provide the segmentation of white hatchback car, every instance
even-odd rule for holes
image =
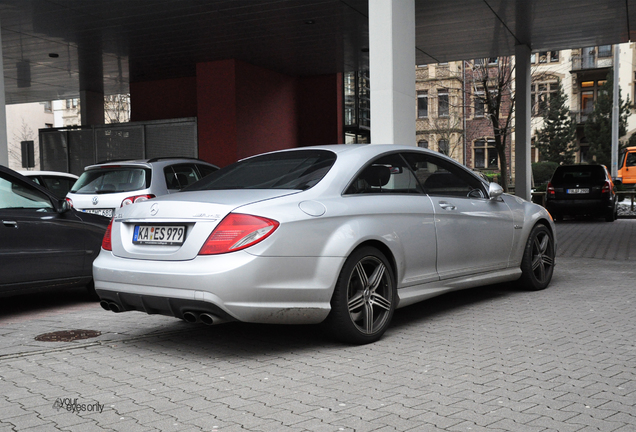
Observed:
[[[36,183],[46,188],[59,198],[63,199],[74,184],[78,177],[78,176],[69,173],[53,171],[17,171],[22,175],[29,178]]]
[[[88,166],[65,197],[70,205],[77,210],[101,215],[107,217],[112,217],[114,210],[126,205],[179,191],[183,188],[218,170],[218,167],[198,159],[188,158],[154,158],[154,159],[130,161],[114,161]]]

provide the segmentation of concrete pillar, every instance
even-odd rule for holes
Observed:
[[[105,124],[104,96],[104,92],[85,90],[80,90],[80,108],[81,124],[82,126],[95,125],[101,125]]]
[[[103,71],[102,48],[101,39],[99,34],[92,33],[85,35],[78,43],[78,47],[80,104],[81,126],[96,125],[102,125],[105,123],[104,114],[104,92]]]
[[[515,58],[516,66],[515,89],[516,93],[515,110],[515,195],[527,200],[531,200],[531,65],[530,60],[531,52],[530,47],[524,44],[515,46]]]
[[[9,163],[8,150],[8,142],[6,120],[6,105],[4,85],[4,73],[0,73],[0,165],[8,167]],[[2,42],[1,33],[0,35],[0,71],[4,71],[3,61]]]
[[[369,0],[370,91],[371,95],[371,144],[395,144],[416,145],[415,113],[416,107],[415,74],[415,0]]]

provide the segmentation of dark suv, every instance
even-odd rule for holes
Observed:
[[[586,215],[605,218],[609,223],[617,219],[617,200],[616,189],[605,165],[565,165],[557,168],[547,187],[546,207],[555,220],[560,220],[566,215],[576,216],[581,215]]]

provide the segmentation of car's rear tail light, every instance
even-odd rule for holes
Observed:
[[[601,189],[602,194],[608,193],[609,194],[611,190],[611,186],[609,181],[605,181],[604,186],[603,184],[602,191]]]
[[[145,201],[156,197],[152,194],[143,194],[145,195],[140,195],[132,196],[125,198],[122,202],[120,206],[121,207],[135,203]]]
[[[554,197],[555,195],[555,189],[551,182],[549,182],[547,186],[547,195],[551,197]]]
[[[102,249],[109,251],[112,251],[111,231],[113,222],[112,218],[105,232],[102,242]]]
[[[276,230],[279,225],[277,221],[261,217],[244,214],[232,213],[223,219],[210,235],[199,252],[199,255],[206,255],[219,254],[241,250],[254,245],[260,242],[269,236]]]
[[[69,198],[68,197],[66,198],[65,199],[68,204],[70,208],[73,208],[73,201]]]

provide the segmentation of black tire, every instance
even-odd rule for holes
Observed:
[[[555,253],[554,240],[551,232],[545,225],[539,224],[532,229],[527,241],[521,265],[522,274],[520,281],[526,289],[535,291],[545,289],[549,284],[553,274],[555,262]]]
[[[88,296],[89,299],[93,301],[99,301],[100,299],[96,292],[94,282],[92,279],[90,283],[86,285],[86,292]]]
[[[614,209],[612,209],[606,213],[605,220],[607,222],[614,222],[617,218],[617,206],[615,206]]]
[[[397,300],[397,294],[395,281],[391,267],[386,257],[377,249],[370,247],[363,247],[353,252],[347,259],[339,276],[331,301],[331,311],[325,322],[331,333],[334,337],[344,342],[356,344],[366,344],[379,340],[390,324],[395,308]]]

